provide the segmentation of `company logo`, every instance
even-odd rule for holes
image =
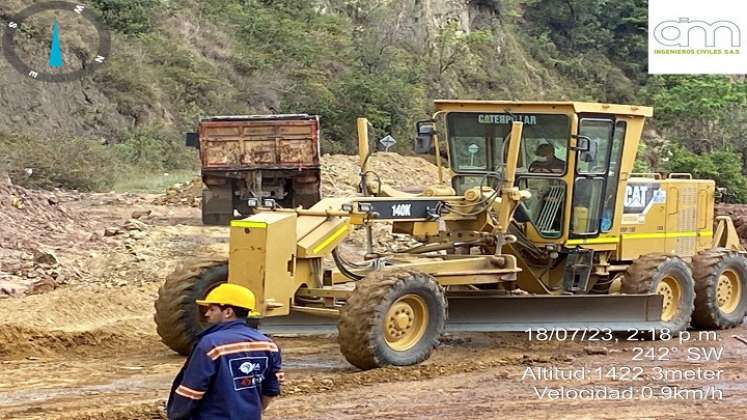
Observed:
[[[626,186],[624,200],[624,213],[631,213],[646,214],[653,204],[662,204],[666,202],[666,191],[660,187],[660,183],[631,183]]]
[[[240,365],[239,368],[240,371],[245,374],[249,374],[255,370],[259,370],[261,368],[260,364],[256,364],[249,362],[245,362]]]
[[[746,43],[743,37],[747,28],[747,14],[741,13],[735,7],[738,3],[730,0],[648,0],[648,73],[653,74],[747,74],[747,54],[744,50]]]
[[[256,387],[264,381],[265,377],[263,373],[268,365],[268,357],[241,357],[229,360],[230,367],[234,383],[234,390],[239,391],[245,389]]]
[[[706,48],[732,48],[741,46],[741,31],[739,27],[736,23],[726,20],[719,20],[711,23],[701,20],[691,20],[687,17],[676,20],[668,20],[660,22],[655,28],[653,32],[653,37],[659,44],[669,47],[681,47],[702,46]]]

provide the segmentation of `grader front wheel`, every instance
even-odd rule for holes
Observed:
[[[198,306],[195,301],[204,297],[207,292],[219,284],[228,281],[228,264],[223,260],[205,260],[187,267],[182,267],[169,276],[159,290],[156,302],[154,319],[162,342],[176,352],[184,355],[188,355],[198,335],[207,325],[203,323]]]
[[[686,330],[690,322],[693,310],[695,293],[692,273],[688,265],[677,256],[661,254],[651,254],[642,256],[629,267],[621,281],[621,292],[628,294],[641,294],[656,293],[662,296],[663,302],[661,321],[661,328],[667,329],[672,333],[676,333]]]
[[[401,271],[375,273],[357,282],[355,290],[341,311],[338,327],[339,334],[338,339],[342,353],[349,362],[360,369],[369,369],[389,365],[410,365],[419,363],[428,358],[435,347],[444,328],[446,316],[446,300],[440,287],[432,277],[418,272]]]
[[[696,255],[693,259],[696,294],[693,322],[694,326],[703,329],[723,329],[735,327],[742,324],[747,306],[747,261],[744,256],[734,251],[723,248],[718,248],[704,251]]]

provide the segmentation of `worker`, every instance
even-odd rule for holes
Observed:
[[[257,315],[254,294],[248,289],[236,284],[224,283],[211,290],[204,299],[195,301],[204,311],[204,317],[212,325],[200,334],[184,366],[175,378],[167,405],[168,419],[208,419],[212,420],[235,419],[260,419],[262,412],[280,392],[280,383],[283,378],[279,348],[271,340],[247,324],[247,317]]]
[[[534,154],[538,157],[529,165],[529,171],[532,172],[557,173],[562,173],[565,168],[565,162],[555,156],[555,149],[553,145],[549,143],[541,143],[536,149]]]

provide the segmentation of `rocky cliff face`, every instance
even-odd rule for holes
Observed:
[[[119,74],[109,74],[104,70],[84,80],[64,83],[47,83],[35,81],[16,72],[5,59],[0,60],[0,132],[50,138],[75,136],[113,141],[123,132],[152,125],[170,127],[177,131],[187,130],[193,121],[175,116],[174,103],[184,98],[168,96],[160,85],[161,80],[147,69],[151,62],[161,60],[158,56],[148,55],[146,43],[154,43],[153,39],[128,37],[115,31],[114,38],[113,60],[125,50],[141,49],[142,53],[141,61],[126,63],[134,73],[141,72],[144,82],[141,87],[130,83],[117,84]],[[495,0],[406,0],[401,2],[392,1],[389,6],[398,10],[397,23],[398,30],[408,32],[425,45],[435,42],[436,31],[445,24],[456,23],[464,33],[493,24],[498,11]],[[197,46],[189,52],[212,65],[235,55],[237,51],[225,29],[200,20],[200,15],[192,12],[187,3],[179,16],[165,18],[149,36],[165,44],[181,39],[206,44]],[[0,23],[4,27],[14,14],[28,5],[28,1],[10,0],[0,5]],[[320,9],[323,13],[356,15],[349,4],[338,0],[320,1]],[[235,106],[234,112],[272,112],[263,103],[273,103],[272,97]],[[225,89],[242,84],[257,84],[256,76],[250,79],[226,72],[220,81]],[[37,39],[38,48],[27,53],[38,58],[44,56],[43,40],[49,35],[46,28],[40,27],[28,37]],[[223,113],[227,109],[213,109],[206,112]],[[267,88],[272,89],[272,82],[268,79]],[[396,23],[380,22],[382,26]]]
[[[373,87],[366,85],[366,63],[353,63],[355,53],[335,57],[333,51],[317,62],[306,63],[305,58],[289,57],[287,63],[277,61],[289,53],[272,46],[272,39],[289,39],[297,52],[315,58],[319,35],[332,37],[344,48],[350,48],[362,33],[381,32],[379,40],[384,55],[405,55],[418,74],[399,70],[397,83],[415,87],[421,98],[402,106],[402,98],[387,92],[380,94],[391,98],[378,98],[377,108],[362,106],[354,112],[421,115],[427,114],[431,97],[532,99],[573,97],[582,89],[556,69],[567,62],[555,60],[543,63],[534,58],[532,41],[522,29],[519,5],[498,0],[381,0],[362,3],[349,0],[318,0],[316,10],[330,20],[316,25],[316,33],[305,33],[306,17],[292,16],[280,6],[263,6],[263,16],[254,8],[247,14],[239,1],[185,0],[178,5],[154,0],[141,0],[137,4],[151,4],[155,11],[149,12],[150,30],[134,34],[114,30],[112,56],[107,65],[85,80],[54,84],[39,82],[19,74],[0,57],[0,133],[15,133],[47,138],[82,137],[114,142],[130,130],[164,127],[175,135],[193,128],[197,117],[212,114],[239,114],[281,112],[314,112],[324,116],[326,128],[335,123],[330,116],[344,113],[345,102],[333,97],[349,90],[344,86],[328,87],[355,70],[359,91]],[[446,26],[454,30],[451,42],[479,31],[490,35],[489,45],[475,46],[469,59],[458,59],[456,66],[439,68],[433,55],[443,54],[446,58],[460,47],[444,46],[441,37]],[[255,39],[241,32],[251,32],[255,15],[272,22],[286,22],[292,28],[272,27],[280,32],[256,43],[270,45],[264,50],[246,51]],[[29,0],[7,0],[0,3],[0,26],[6,26],[11,16],[29,4]],[[39,45],[30,56],[44,58],[49,29],[42,27],[23,34]],[[231,26],[224,15],[210,13],[220,6],[218,13],[244,13],[249,17]],[[379,84],[365,94],[369,97],[350,101],[371,101]],[[388,73],[387,63],[374,71],[375,76]],[[377,80],[396,89],[396,82]],[[401,66],[402,59],[389,61]],[[397,121],[403,131],[406,124]]]

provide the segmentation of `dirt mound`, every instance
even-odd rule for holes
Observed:
[[[56,283],[67,278],[78,276],[75,270],[67,268],[59,262],[58,251],[72,247],[81,248],[89,247],[98,239],[92,232],[92,225],[84,215],[69,211],[61,205],[65,202],[78,200],[80,195],[74,192],[29,190],[12,184],[7,177],[0,177],[0,296],[20,294],[29,290],[42,291],[54,288]]]
[[[435,165],[420,157],[407,156],[386,152],[378,152],[370,158],[368,163],[369,179],[375,180],[380,179],[382,183],[404,191],[418,191],[437,182],[438,171]],[[359,174],[358,157],[353,155],[327,155],[321,157],[322,197],[335,197],[356,195],[359,181]],[[176,184],[168,189],[166,193],[153,200],[153,204],[199,207],[201,200],[202,183],[200,178],[196,178],[185,184]]]
[[[0,332],[0,358],[5,358],[22,355],[34,354],[38,356],[46,356],[51,354],[70,353],[85,353],[83,349],[94,347],[98,349],[105,348],[118,348],[127,341],[127,337],[122,334],[110,331],[82,331],[76,332],[54,331],[43,331],[13,326],[4,326]]]
[[[176,184],[169,188],[164,195],[160,196],[153,200],[153,204],[160,205],[171,205],[182,206],[199,207],[201,202],[201,197],[203,185],[200,178],[196,178],[185,184]]]
[[[437,166],[420,157],[405,156],[389,152],[379,152],[369,158],[367,170],[371,172],[369,179],[381,179],[382,183],[401,190],[408,191],[421,190],[425,187],[436,183],[438,175]],[[350,155],[324,155],[321,160],[322,184],[322,196],[347,196],[356,194],[360,178],[359,174],[358,157]]]
[[[143,346],[145,341],[156,341],[151,312],[155,286],[125,289],[79,288],[60,289],[45,294],[5,300],[0,315],[0,360],[20,356],[47,356],[55,354],[85,354],[106,349],[119,351],[124,348],[135,348]]]
[[[716,216],[730,216],[734,222],[735,227],[740,238],[741,245],[747,248],[747,205],[737,204],[717,204],[715,210]]]

